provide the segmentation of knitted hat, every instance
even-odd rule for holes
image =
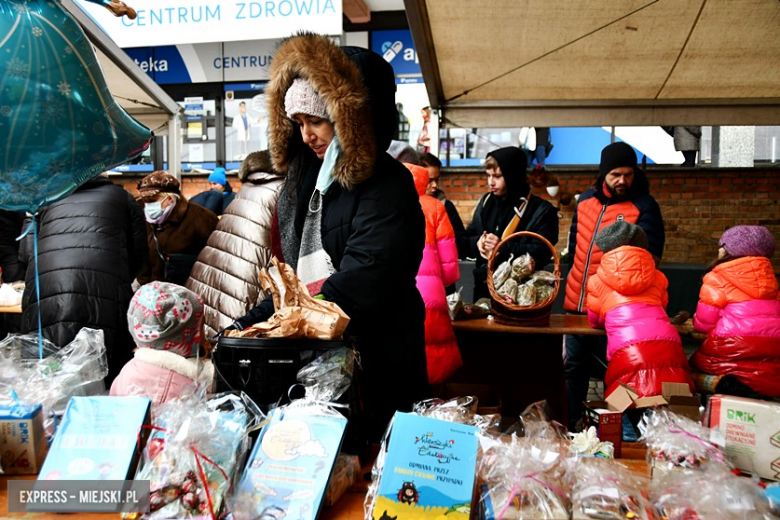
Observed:
[[[161,192],[179,193],[180,182],[173,176],[164,171],[155,171],[142,179],[137,186],[141,197],[151,197]]]
[[[227,185],[226,172],[225,168],[221,167],[216,167],[213,171],[208,178],[208,182],[212,182],[220,184],[223,186]]]
[[[649,250],[649,243],[646,234],[642,228],[634,224],[619,220],[598,232],[595,239],[596,244],[602,252],[606,253],[622,246],[629,245]]]
[[[292,119],[295,114],[304,114],[329,120],[325,105],[322,99],[317,93],[309,81],[301,78],[296,78],[287,91],[285,97],[285,110],[288,117]]]
[[[194,357],[198,352],[201,341],[204,319],[203,303],[198,295],[182,286],[166,282],[154,281],[143,286],[136,292],[130,303],[127,316],[129,329],[137,347],[170,351],[185,357]]]
[[[623,142],[616,142],[607,146],[602,150],[599,168],[600,174],[602,176],[619,167],[631,167],[637,170],[637,158],[636,153],[631,146]]]
[[[728,254],[736,257],[747,256],[759,256],[770,258],[773,256],[776,247],[774,237],[768,229],[762,226],[755,226],[744,225],[731,227],[724,232],[719,242],[720,246],[725,248]]]

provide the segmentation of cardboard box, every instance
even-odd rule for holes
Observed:
[[[684,383],[670,383],[666,382],[662,384],[662,391],[664,400],[668,403],[668,407],[670,411],[679,415],[687,417],[697,422],[701,422],[702,417],[701,410],[701,402],[699,398],[692,395],[688,385]]]
[[[47,446],[43,426],[43,420],[42,405],[37,405],[30,407],[17,405],[12,407],[0,406],[0,464],[5,474],[38,474],[46,454]]]
[[[617,410],[615,404],[605,401],[586,401],[584,411],[583,428],[586,429],[592,426],[596,429],[596,433],[599,439],[603,442],[611,442],[614,447],[614,458],[620,458],[622,453],[622,420],[624,408]]]
[[[39,479],[50,480],[124,480],[133,478],[144,442],[148,436],[142,429],[142,425],[150,423],[151,399],[144,397],[91,396],[71,397],[52,441],[50,449],[39,475]]]
[[[608,441],[613,443],[614,447],[615,458],[620,458],[622,454],[622,426],[623,412],[630,408],[649,408],[659,406],[668,406],[671,411],[690,418],[698,422],[701,418],[699,398],[691,395],[688,385],[683,383],[665,383],[662,386],[663,395],[657,396],[640,397],[636,390],[630,386],[622,383],[603,401],[591,401],[585,402],[585,414],[583,422],[583,427],[595,426],[599,440],[604,442]]]
[[[771,402],[716,394],[711,397],[709,403],[708,426],[720,433],[720,439],[712,439],[716,444],[720,440],[725,443],[725,451],[729,459],[739,469],[767,479],[780,480],[780,404]]]

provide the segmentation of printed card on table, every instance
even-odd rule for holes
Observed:
[[[340,416],[327,416],[313,414],[305,408],[275,408],[270,422],[263,430],[253,449],[239,485],[239,495],[243,497],[245,503],[251,503],[259,518],[293,518],[301,520],[314,520],[318,515],[333,467],[341,445],[348,419]]]
[[[393,423],[372,519],[419,520],[445,518],[452,520],[468,520],[475,480],[478,443],[476,427],[422,416],[397,412]]]

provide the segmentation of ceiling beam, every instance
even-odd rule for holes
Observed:
[[[371,12],[364,0],[343,0],[343,6],[342,4],[343,13],[349,20],[351,23],[355,24],[368,23],[371,19]]]
[[[430,105],[433,109],[438,109],[445,98],[444,98],[441,78],[433,40],[427,8],[426,0],[404,0],[409,25],[420,65],[422,75],[424,79]]]
[[[649,102],[630,100],[530,102],[465,102],[448,104],[442,107],[443,127],[482,128],[508,128],[528,126],[555,127],[630,126],[684,126],[688,125],[727,126],[752,125],[775,125],[780,118],[780,98],[740,100],[678,100]]]

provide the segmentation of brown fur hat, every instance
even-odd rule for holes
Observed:
[[[246,182],[247,178],[253,173],[263,172],[276,174],[271,159],[271,153],[267,150],[263,150],[250,153],[242,162],[239,169],[238,177],[241,182]]]

